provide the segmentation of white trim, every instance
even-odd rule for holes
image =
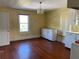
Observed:
[[[13,39],[9,40],[11,41],[15,41],[22,40],[34,38],[39,38],[41,36],[39,35],[34,35],[32,36],[20,37]]]
[[[4,44],[4,42],[0,42],[0,46],[10,45],[10,43],[9,42],[5,42]]]

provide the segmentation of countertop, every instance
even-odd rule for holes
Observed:
[[[79,32],[67,31],[70,33],[75,34],[79,34]]]

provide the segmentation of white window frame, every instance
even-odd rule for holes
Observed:
[[[18,15],[19,19],[19,32],[28,32],[29,30],[29,19],[29,15],[25,14],[20,14]],[[28,30],[24,31],[21,31],[20,26],[20,24],[25,24],[26,23],[21,23],[20,22],[20,15],[22,15],[26,16],[24,15],[28,16],[28,23],[27,22],[26,25],[27,23],[28,25]]]

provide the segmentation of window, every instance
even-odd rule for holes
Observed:
[[[28,32],[28,28],[29,22],[28,24],[29,18],[29,16],[27,15],[19,15],[19,31],[22,32]]]

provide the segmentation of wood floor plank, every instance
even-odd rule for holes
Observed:
[[[51,42],[47,40],[40,38],[42,39],[36,39],[23,41],[11,42],[12,43],[8,46],[2,47],[0,47],[0,59],[69,59],[70,53],[70,51],[63,46],[65,45],[59,42]]]

